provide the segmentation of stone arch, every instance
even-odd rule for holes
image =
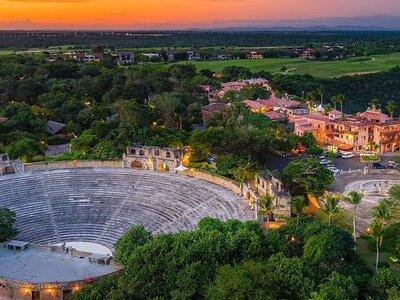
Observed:
[[[245,199],[246,197],[246,200],[249,200],[247,201],[251,200],[251,196],[249,191],[247,191],[246,195]]]
[[[167,163],[163,161],[159,161],[157,164],[157,170],[160,171],[169,171],[169,167],[168,163]]]
[[[7,166],[3,168],[3,173],[4,175],[9,174],[15,174],[16,172],[15,168],[11,166]]]
[[[142,169],[143,167],[142,163],[140,161],[134,160],[131,162],[131,168],[138,169]]]

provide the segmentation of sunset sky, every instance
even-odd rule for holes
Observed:
[[[111,1],[101,0],[0,0],[0,29],[133,29],[207,27],[233,26],[255,22],[269,22],[279,20],[309,20],[330,17],[344,17],[374,15],[400,15],[400,0],[394,0],[139,0],[115,0]]]

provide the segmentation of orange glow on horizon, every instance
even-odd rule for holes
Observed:
[[[191,27],[215,27],[239,25],[243,22],[257,22],[284,20],[300,20],[324,17],[347,16],[376,14],[386,14],[391,15],[400,14],[400,6],[393,0],[371,0],[367,3],[363,0],[334,0],[330,1],[310,0],[174,0],[115,0],[111,1],[99,0],[0,0],[0,29],[16,29],[20,28],[29,29],[100,29],[104,28],[121,29],[141,29]]]

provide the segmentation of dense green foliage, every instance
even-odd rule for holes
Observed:
[[[400,102],[400,95],[399,91],[400,81],[400,68],[396,67],[388,71],[371,74],[349,76],[345,76],[337,78],[327,79],[319,79],[315,78],[310,75],[293,75],[287,76],[279,75],[272,78],[271,83],[274,88],[282,92],[286,92],[290,94],[296,95],[300,98],[304,95],[309,95],[307,100],[313,100],[318,104],[323,99],[325,103],[329,103],[329,99],[335,95],[342,94],[346,97],[343,106],[344,112],[349,113],[353,113],[364,110],[369,106],[369,102],[373,99],[378,99],[379,106],[386,112],[390,113],[386,108],[386,104],[390,101],[394,101],[398,106]],[[322,97],[312,97],[310,93],[318,90],[321,91]]]
[[[37,56],[21,56],[13,55],[0,58],[0,116],[7,118],[6,122],[0,124],[0,147],[4,148],[14,158],[18,157],[28,160],[42,154],[47,145],[68,142],[74,136],[79,136],[72,141],[72,152],[65,158],[91,158],[104,159],[120,156],[124,147],[135,142],[164,146],[173,145],[178,146],[183,145],[188,136],[179,129],[188,130],[192,124],[200,121],[200,107],[207,103],[206,95],[200,91],[198,85],[212,80],[197,74],[191,65],[166,67],[162,65],[153,65],[133,66],[128,69],[119,68],[106,61],[100,63],[86,64],[75,62],[48,62]],[[53,137],[45,131],[48,119],[66,124],[65,132],[70,134],[61,137]]]
[[[302,195],[311,194],[317,197],[321,196],[324,192],[334,181],[333,174],[319,163],[318,159],[310,158],[308,159],[299,159],[291,161],[284,169],[282,173],[282,179],[285,185],[290,191],[292,195]]]
[[[366,287],[372,276],[355,253],[351,235],[341,229],[320,224],[308,218],[288,222],[285,226],[276,230],[263,231],[257,222],[241,222],[232,220],[225,222],[206,218],[201,220],[196,230],[149,237],[143,228],[134,228],[121,238],[116,247],[116,255],[125,267],[120,276],[113,276],[86,287],[80,292],[73,295],[74,299],[172,299],[296,299],[326,299],[331,293],[335,299],[348,299],[363,298],[370,292],[379,294],[380,285],[388,286],[392,284],[392,280],[379,279],[378,289],[373,286]],[[126,251],[129,244],[132,251]]]
[[[29,34],[16,32],[2,32],[2,38],[0,42],[0,47],[13,47],[22,49],[32,47],[45,47],[59,45],[77,45],[78,50],[83,44],[86,48],[92,45],[107,45],[111,47],[134,47],[138,48],[147,47],[205,47],[234,46],[253,47],[288,46],[318,44],[344,44],[352,46],[352,51],[363,54],[371,54],[384,53],[398,50],[400,36],[399,32],[370,32],[364,31],[312,32],[308,31],[302,32],[298,31],[294,32],[264,31],[173,31],[149,32],[133,32],[111,31],[99,32],[95,31],[83,32],[52,32],[48,35],[44,32],[33,32]]]
[[[14,227],[15,219],[15,213],[12,211],[8,209],[4,208],[0,208],[0,243],[5,241],[17,235],[17,231]]]

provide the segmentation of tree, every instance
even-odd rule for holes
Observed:
[[[317,292],[313,295],[312,300],[352,300],[358,298],[358,291],[357,287],[354,282],[351,276],[347,277],[340,274],[336,272],[333,272],[319,287]]]
[[[334,109],[336,110],[337,108],[337,104],[340,103],[341,105],[341,112],[343,112],[343,104],[345,97],[343,94],[339,94],[335,95],[331,97],[331,101],[334,105]]]
[[[291,207],[292,215],[293,213],[296,217],[296,226],[298,225],[298,221],[301,216],[303,215],[303,211],[304,209],[307,205],[307,203],[304,196],[303,195],[300,195],[292,197],[291,202]]]
[[[380,295],[384,297],[386,296],[386,298],[392,289],[393,289],[399,293],[400,293],[400,280],[398,276],[396,275],[394,271],[388,268],[380,268],[375,276],[374,280],[374,284],[375,286],[378,290]]]
[[[389,113],[391,118],[393,118],[395,112],[397,111],[398,107],[397,103],[394,101],[389,101],[387,104],[386,109]]]
[[[356,241],[356,217],[357,219],[356,210],[357,206],[361,203],[363,195],[360,193],[356,191],[351,191],[345,198],[345,200],[353,206],[353,238],[355,243]]]
[[[318,232],[306,237],[303,250],[303,258],[312,263],[319,265],[324,265],[333,267],[343,265],[351,262],[354,258],[355,253],[354,250],[354,243],[350,234],[342,229],[335,227],[318,228]]]
[[[178,115],[181,107],[181,101],[176,94],[170,93],[166,93],[157,95],[152,98],[149,103],[151,108],[153,108],[161,114],[164,126],[171,128],[172,127],[178,127],[175,123],[176,116]]]
[[[274,198],[269,194],[265,194],[260,197],[257,204],[258,206],[258,210],[259,214],[263,217],[267,216],[267,228],[268,228],[270,220],[273,219],[274,202]]]
[[[375,109],[379,108],[381,105],[381,101],[378,99],[375,98],[371,100],[368,103],[369,107]]]
[[[17,235],[18,231],[14,228],[15,219],[16,215],[15,212],[12,211],[6,208],[0,208],[0,241],[1,243],[7,241],[8,239],[13,237]]]
[[[380,257],[380,248],[381,242],[383,238],[383,229],[382,224],[375,220],[370,224],[369,229],[370,233],[372,237],[375,241],[376,254],[375,265],[375,271],[377,274],[378,270],[379,263]]]
[[[284,169],[282,175],[283,182],[284,182],[286,187],[288,187],[292,195],[303,195],[310,194],[317,197],[321,196],[324,192],[334,181],[333,175],[330,171],[320,164],[318,160],[311,158],[307,158],[305,159],[297,159],[290,162]]]
[[[34,157],[39,154],[43,154],[43,149],[41,149],[38,143],[33,139],[25,137],[22,137],[22,138],[13,143],[10,144],[7,149],[7,153],[13,158],[19,158],[25,161],[29,161]]]
[[[298,258],[288,258],[280,254],[270,256],[267,262],[258,262],[250,261],[240,265],[232,266],[227,265],[219,269],[215,281],[208,289],[207,294],[207,299],[300,299],[308,299],[315,286],[312,276],[312,271],[305,262]]]
[[[384,200],[379,201],[378,205],[377,205],[371,209],[370,214],[373,218],[373,222],[371,224],[369,229],[372,237],[375,239],[376,249],[376,259],[375,270],[377,273],[380,256],[380,247],[382,246],[383,240],[384,231],[392,221],[397,220],[398,216],[393,214],[393,210],[391,209],[390,202],[386,199],[382,199]]]
[[[326,215],[328,219],[328,225],[331,226],[332,224],[333,219],[338,218],[336,217],[340,214],[341,210],[338,204],[341,198],[342,197],[338,194],[329,194],[324,201],[323,199],[324,205],[322,209],[322,210]]]
[[[95,135],[90,133],[91,132],[85,132],[80,135],[74,138],[71,142],[71,149],[74,151],[78,151],[84,153],[88,153],[92,152],[95,148],[96,145],[100,142],[100,138]]]
[[[129,261],[130,257],[137,247],[141,246],[149,242],[153,238],[150,232],[146,230],[143,226],[134,226],[124,233],[124,235],[117,241],[115,251],[115,258],[121,263],[125,264]]]

